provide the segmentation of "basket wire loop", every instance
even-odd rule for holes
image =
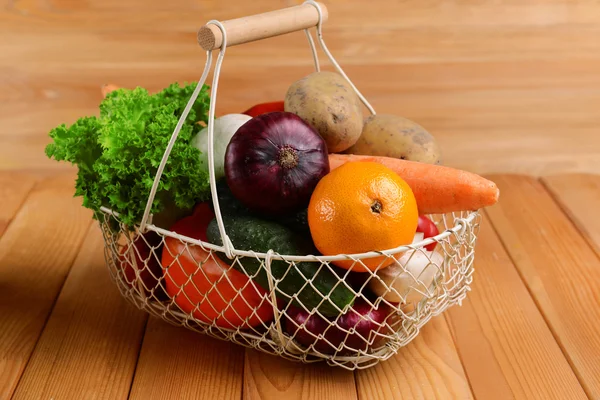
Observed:
[[[462,227],[455,233],[459,236],[463,236],[465,233],[466,229],[468,229],[470,225],[468,221],[464,218],[457,218],[456,220],[456,224],[461,226],[459,227]]]
[[[276,294],[276,287],[271,270],[271,266],[272,258],[274,252],[271,248],[265,257],[264,264],[268,281],[270,298],[274,314],[275,328],[276,337],[282,346],[285,346],[287,342],[281,325],[281,314],[278,306]]]
[[[357,88],[343,70],[339,64],[335,59],[332,54],[327,47],[325,43],[323,38],[322,27],[322,11],[320,5],[316,1],[312,0],[307,0],[302,4],[310,4],[316,8],[319,16],[319,18],[316,30],[317,30],[317,37],[320,45],[323,51],[326,55],[339,74],[343,76],[350,85],[362,102],[372,115],[375,115],[376,113],[373,107]],[[313,55],[315,57],[314,52]]]
[[[320,65],[318,56],[315,44],[309,29],[304,29],[311,51],[311,55],[312,55],[315,67],[316,72],[320,72]]]
[[[348,255],[314,256],[316,255],[282,255],[278,253],[274,253],[272,257],[275,260],[280,260],[288,262],[292,262],[315,261],[328,263],[334,261],[347,260],[349,256],[356,260],[375,257],[383,255],[388,256],[394,255],[417,248],[423,247],[435,242],[439,243],[451,236],[457,237],[459,232],[463,231],[463,225],[457,222],[450,228],[446,220],[446,228],[437,235],[423,240],[417,243],[399,246],[391,249],[380,251],[373,251]],[[172,231],[161,228],[151,224],[147,224],[146,229],[157,233],[164,237],[170,237],[188,243],[196,245],[208,250],[224,252],[224,247],[185,236]],[[265,258],[267,253],[265,253],[235,249],[231,252],[236,256],[245,257]],[[455,217],[456,221],[462,219],[469,224],[473,224],[480,215],[478,211],[464,212],[468,215],[464,218]],[[104,213],[118,219],[121,214],[101,205],[100,210]]]
[[[209,180],[215,215],[220,235],[223,241],[223,246],[224,252],[229,259],[233,259],[234,255],[234,247],[226,233],[220,209],[216,187],[216,182],[214,160],[214,127],[215,109],[220,72],[227,46],[227,35],[226,30],[220,21],[212,20],[207,24],[214,24],[221,30],[223,37],[223,42],[219,52],[215,66],[211,90],[208,123],[208,156]],[[208,50],[206,64],[202,75],[176,126],[163,156],[155,177],[140,226],[140,231],[145,232],[153,201],[165,167],[175,142],[189,113],[201,90],[205,82],[212,63],[212,52]]]
[[[203,72],[196,88],[186,106],[172,134],[164,153],[156,173],[153,183],[146,206],[139,228],[141,232],[145,232],[147,223],[148,223],[153,202],[165,167],[173,147],[176,141],[180,131],[193,105],[197,98],[210,70],[210,67],[212,63],[212,53],[207,51],[207,58]]]
[[[208,121],[208,155],[209,177],[213,206],[217,223],[222,240],[225,254],[230,259],[234,259],[234,247],[226,233],[223,221],[217,194],[216,183],[214,159],[214,129],[215,109],[220,73],[227,46],[227,35],[226,30],[222,23],[216,20],[212,20],[207,24],[215,24],[221,31],[223,36],[223,40],[216,63],[213,76],[210,99],[210,103]]]

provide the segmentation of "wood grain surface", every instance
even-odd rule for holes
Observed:
[[[193,400],[201,398],[211,399],[236,400],[241,399],[242,389],[242,375],[244,363],[244,348],[181,328],[173,326],[151,316],[148,323],[129,399],[144,400],[148,399],[167,400],[172,399]]]
[[[592,356],[600,346],[600,337],[597,332],[600,315],[598,304],[600,289],[600,260],[566,215],[561,210],[539,181],[532,178],[519,176],[492,176],[503,194],[503,200],[495,207],[490,208],[488,212],[491,221],[500,236],[505,247],[559,343],[588,395],[592,398],[600,398],[600,357]],[[589,213],[598,213],[594,209]]]
[[[450,308],[446,314],[464,367],[476,397],[486,399],[585,399],[586,395],[537,307],[494,231],[488,219],[483,220],[478,238],[473,289],[461,307]],[[502,203],[507,195],[503,192]]]
[[[432,319],[421,331],[417,337],[397,354],[385,362],[368,369],[356,372],[359,400],[394,399],[472,399],[473,397],[453,340],[451,336],[446,321],[440,316]]]
[[[600,205],[600,177],[596,175],[584,174],[570,174],[568,175],[561,175],[549,176],[542,178],[542,182],[553,196],[554,200],[560,205],[563,211],[567,214],[600,257],[600,212],[598,212],[598,205]]]
[[[379,112],[398,114],[417,121],[435,135],[444,151],[444,163],[482,173],[511,172],[538,174],[586,171],[600,173],[600,137],[597,132],[600,97],[600,40],[600,5],[597,1],[546,0],[450,1],[438,0],[372,1],[367,4],[358,0],[327,0],[330,17],[323,30],[330,50]],[[171,82],[197,80],[205,58],[195,39],[197,29],[211,19],[229,19],[301,3],[293,0],[257,0],[252,2],[209,0],[123,0],[89,0],[83,3],[69,0],[8,0],[0,10],[0,112],[0,168],[43,172],[70,167],[47,160],[43,153],[48,131],[57,124],[74,122],[80,116],[98,114],[99,86],[110,81],[130,88],[139,85],[155,90]],[[312,62],[304,34],[298,33],[232,48],[228,51],[222,73],[217,113],[239,112],[260,101],[282,98],[289,84],[312,71]]]
[[[72,175],[55,177],[38,183],[29,195],[0,240],[0,399],[10,398],[25,367],[72,264],[91,222],[91,214],[89,210],[82,208],[79,199],[72,199],[73,184]]]
[[[25,174],[16,174],[0,173],[0,238],[10,223],[13,217],[21,206],[23,202],[35,183],[35,179],[33,176]]]
[[[95,224],[90,227],[87,236],[61,292],[14,395],[12,399],[97,399],[116,400],[128,398],[147,316],[123,299],[108,275],[103,256],[104,244],[99,227]]]
[[[246,350],[244,374],[244,384],[243,399],[248,400],[280,399],[293,400],[353,400],[357,399],[355,379],[352,372],[339,368],[332,368],[322,364],[307,366],[292,362],[253,350]]]

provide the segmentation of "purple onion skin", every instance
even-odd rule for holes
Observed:
[[[300,308],[291,306],[286,310],[285,331],[298,342],[307,348],[314,344],[314,349],[325,354],[332,354],[336,352],[340,344],[344,341],[344,346],[337,354],[345,354],[354,353],[360,350],[366,351],[369,346],[368,341],[373,341],[375,345],[379,344],[382,338],[373,336],[370,332],[377,332],[382,335],[391,333],[385,322],[391,324],[389,316],[391,311],[389,307],[381,303],[378,308],[374,308],[362,299],[357,299],[351,309],[334,321],[327,320],[315,314],[309,316],[307,312]],[[323,335],[331,344],[322,339],[318,339],[314,336]],[[346,331],[354,327],[355,333],[348,335]],[[360,318],[364,315],[366,319]]]
[[[295,114],[287,112],[271,112],[254,117],[239,128],[232,138],[227,148],[225,158],[225,172],[228,185],[235,197],[251,210],[263,214],[281,215],[299,210],[308,206],[312,192],[321,178],[327,174],[330,170],[326,143],[316,131]]]

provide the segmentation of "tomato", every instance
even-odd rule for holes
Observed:
[[[435,224],[427,217],[420,215],[418,221],[417,232],[422,232],[424,236],[424,239],[438,235],[439,231]],[[437,243],[434,242],[424,247],[427,250],[432,252],[435,248]]]
[[[142,235],[137,237],[134,241],[127,244],[120,250],[119,259],[119,264],[126,282],[131,287],[137,287],[136,278],[136,269],[140,269],[139,276],[145,290],[146,296],[153,296],[160,300],[167,299],[163,287],[159,284],[159,280],[162,276],[162,270],[158,260],[160,259],[161,247],[161,238],[156,232],[150,231]]]
[[[266,113],[270,112],[279,111],[284,111],[284,101],[276,101],[274,102],[270,102],[258,104],[254,106],[242,113],[253,117]]]
[[[254,327],[273,319],[273,308],[269,301],[267,292],[255,284],[253,285],[248,276],[230,267],[216,255],[204,250],[199,246],[191,245],[187,246],[179,240],[167,237],[162,256],[162,264],[165,275],[165,284],[167,293],[184,312],[191,313],[198,320],[226,328],[245,328]],[[193,215],[182,219],[170,229],[176,233],[207,242],[206,228],[214,216],[209,203],[201,203],[196,208]]]

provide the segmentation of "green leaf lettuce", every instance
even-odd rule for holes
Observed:
[[[51,130],[50,137],[54,140],[46,148],[46,155],[58,161],[66,161],[78,166],[75,195],[83,197],[83,205],[97,212],[102,205],[120,213],[120,220],[129,226],[140,223],[157,169],[172,133],[182,112],[196,86],[195,84],[180,86],[175,83],[160,92],[151,95],[143,88],[115,90],[100,103],[100,117],[83,117],[68,127],[63,124]],[[191,138],[203,128],[199,121],[207,122],[207,113],[209,102],[207,87],[205,85],[185,122],[166,165],[152,208],[152,213],[173,213],[176,209],[185,210],[190,209],[199,201],[208,200],[210,192],[208,174],[202,170],[199,157],[200,151],[190,145]]]

